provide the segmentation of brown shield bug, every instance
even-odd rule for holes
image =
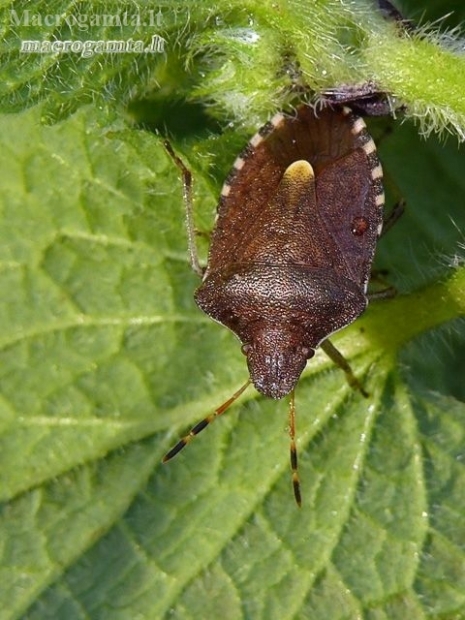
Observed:
[[[205,313],[234,332],[240,340],[247,360],[249,379],[228,401],[199,423],[165,455],[164,462],[176,455],[189,441],[229,407],[251,382],[264,395],[278,400],[290,393],[289,428],[291,440],[291,464],[295,499],[301,505],[295,438],[294,389],[307,362],[319,346],[345,371],[350,383],[362,391],[347,362],[326,338],[353,322],[367,307],[367,287],[377,240],[382,230],[384,199],[382,172],[375,145],[361,117],[355,115],[349,107],[328,105],[319,111],[308,105],[301,105],[291,115],[277,114],[254,136],[235,162],[222,190],[206,268],[200,266],[195,243],[190,173],[166,142],[166,148],[182,172],[187,215],[190,258],[193,269],[203,278],[195,294],[196,302]]]

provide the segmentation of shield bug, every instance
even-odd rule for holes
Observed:
[[[319,111],[308,105],[301,105],[290,115],[276,114],[253,138],[235,161],[221,191],[215,228],[212,234],[207,267],[202,270],[198,259],[193,222],[190,173],[168,144],[167,149],[183,173],[191,264],[203,280],[195,295],[196,302],[205,313],[234,332],[240,340],[247,360],[249,379],[228,401],[198,424],[165,455],[164,462],[176,455],[189,441],[229,407],[251,382],[262,395],[278,399],[290,394],[289,424],[293,486],[297,504],[301,503],[295,440],[294,389],[307,362],[319,346],[344,370],[351,384],[362,390],[345,359],[326,338],[353,322],[367,307],[367,287],[377,240],[382,230],[384,198],[381,167],[375,145],[362,119],[354,114],[349,107],[327,106]]]

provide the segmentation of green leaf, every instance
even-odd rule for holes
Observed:
[[[45,56],[29,62],[10,49],[10,80],[0,117],[1,162],[0,327],[0,581],[1,619],[253,618],[374,619],[465,617],[464,553],[465,517],[463,450],[465,427],[464,357],[465,269],[463,255],[464,154],[453,141],[423,140],[412,122],[398,123],[379,145],[384,166],[408,202],[405,216],[379,244],[376,265],[399,290],[398,298],[373,303],[363,317],[334,339],[369,392],[368,400],[349,389],[342,375],[320,352],[309,364],[297,389],[297,427],[303,508],[294,507],[290,477],[286,402],[266,400],[250,388],[241,400],[170,463],[163,466],[160,459],[186,429],[226,400],[246,380],[246,367],[236,339],[197,310],[192,295],[198,283],[188,266],[179,174],[156,135],[131,124],[118,106],[101,95],[112,84],[125,102],[131,90],[130,76],[139,75],[138,96],[150,89],[147,59],[96,57],[88,62]],[[203,32],[197,25],[203,10],[191,3],[191,69],[186,72],[181,61],[188,50],[184,20],[167,24],[178,37],[165,62],[155,61],[153,73],[167,88],[152,95],[158,126],[171,101],[178,76],[182,93],[193,97],[176,108],[188,127],[182,138],[173,130],[173,145],[195,174],[197,227],[209,231],[221,182],[249,133],[190,122],[187,114],[197,110],[207,55],[198,58],[214,19]],[[237,70],[236,102],[244,89],[255,103],[244,116],[244,128],[273,104],[274,77],[268,80],[256,99],[250,87],[257,75],[246,70],[243,44],[227,30],[259,8],[230,6],[217,30],[211,68],[203,85],[212,96],[212,85],[227,74],[216,61],[232,40],[240,52],[232,65]],[[364,3],[352,3],[353,13],[338,3],[320,2],[314,8],[331,17],[356,39],[361,30],[381,39],[390,27],[371,15]],[[461,103],[445,91],[436,98],[418,79],[418,66],[408,81],[424,89],[424,101],[457,127]],[[267,2],[255,16],[270,34],[256,58],[296,19],[286,13],[282,27]],[[223,82],[214,104],[216,116],[242,118],[240,107],[229,106]],[[445,83],[453,79],[463,60],[437,49],[446,64]],[[346,61],[327,65],[331,76],[352,74]],[[52,76],[69,88],[52,95]],[[56,10],[37,2],[35,12],[50,15]],[[403,65],[406,41],[393,48]],[[83,105],[91,89],[101,105]],[[54,105],[59,122],[44,127]],[[15,39],[12,29],[6,31],[2,50]],[[339,36],[337,45],[349,56],[350,46]],[[374,122],[374,136],[384,131],[382,123]],[[367,38],[356,43],[365,55]],[[32,101],[24,100],[34,83]],[[359,31],[350,29],[364,16]],[[270,64],[260,70],[272,77]]]

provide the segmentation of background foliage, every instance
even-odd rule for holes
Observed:
[[[155,30],[167,40],[164,55],[24,55],[18,50],[21,39],[150,39],[154,28],[93,25],[87,30],[65,23],[72,15],[135,13],[134,3],[57,3],[5,2],[2,6],[0,118],[1,161],[0,328],[0,594],[2,619],[85,618],[295,618],[328,619],[465,618],[464,327],[463,205],[465,189],[463,151],[456,146],[465,128],[463,42],[449,29],[462,22],[465,10],[458,2],[404,3],[405,14],[424,24],[455,10],[441,26],[442,35],[404,38],[365,1],[221,2],[213,9],[196,2],[158,3],[162,18]],[[154,130],[168,136],[195,174],[198,227],[210,231],[220,185],[239,149],[270,114],[294,100],[293,79],[316,89],[374,78],[409,107],[406,122],[372,121],[385,169],[408,202],[407,214],[380,244],[376,262],[401,293],[397,299],[372,304],[365,316],[335,338],[371,395],[367,401],[349,389],[340,373],[319,353],[305,372],[297,391],[299,445],[304,506],[294,508],[289,477],[286,403],[266,400],[253,391],[167,467],[159,460],[184,429],[225,400],[245,380],[246,370],[236,339],[197,310],[191,296],[198,282],[187,266],[180,181]],[[19,24],[10,11],[62,16],[58,26]],[[140,14],[154,8],[139,2]]]

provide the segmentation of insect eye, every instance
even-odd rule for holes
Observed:
[[[241,351],[243,354],[243,355],[247,356],[251,349],[252,348],[250,344],[243,344],[241,347]]]
[[[307,358],[305,359],[309,359],[313,357],[315,353],[314,349],[312,349],[308,347],[300,347],[300,352]]]

